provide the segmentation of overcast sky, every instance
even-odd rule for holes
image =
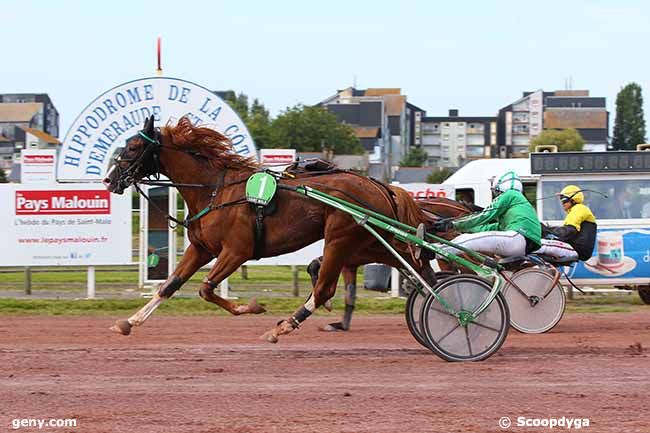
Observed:
[[[606,96],[613,126],[615,95],[622,85],[635,80],[644,88],[647,102],[649,78],[650,7],[647,1],[477,1],[473,2],[397,1],[204,1],[54,1],[2,0],[0,38],[2,42],[0,92],[49,92],[61,115],[61,138],[80,111],[99,94],[123,82],[154,75],[156,36],[163,36],[163,75],[185,79],[212,89],[234,89],[260,99],[274,113],[297,103],[313,104],[352,84],[356,76],[357,87],[401,87],[410,102],[426,110],[428,115],[445,115],[450,107],[468,115],[494,115],[499,108],[516,100],[524,90],[562,90],[568,77],[572,78],[574,89],[589,89],[592,96]]]

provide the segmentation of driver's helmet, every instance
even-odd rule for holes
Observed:
[[[494,197],[495,197],[504,192],[510,190],[515,190],[519,192],[523,192],[523,186],[521,180],[517,174],[512,171],[508,171],[499,177],[493,179],[491,188]]]
[[[574,185],[566,185],[560,193],[560,199],[563,204],[567,202],[572,201],[576,204],[584,202],[584,195],[582,191],[578,186]]]

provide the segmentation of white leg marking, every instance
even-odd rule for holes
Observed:
[[[304,306],[308,311],[313,312],[315,309],[315,301],[313,293],[312,293],[304,305]]]
[[[143,324],[159,305],[163,302],[164,298],[161,297],[156,293],[152,299],[143,307],[136,313],[128,319],[129,323],[134,326],[139,326]]]

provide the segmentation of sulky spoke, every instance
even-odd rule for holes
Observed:
[[[500,333],[500,329],[495,328],[481,323],[476,321],[473,321],[470,323],[486,329],[491,330],[495,332]]]
[[[435,308],[433,305],[430,308],[430,309],[446,315],[456,318],[457,317],[453,314],[444,309]]]
[[[459,322],[458,324],[443,336],[436,342],[439,344],[453,332],[461,326]]]
[[[471,344],[468,331],[468,326],[466,326],[464,327],[466,339],[469,351],[470,356],[473,356],[473,353]]]

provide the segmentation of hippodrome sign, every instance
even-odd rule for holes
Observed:
[[[136,134],[141,128],[145,118],[153,114],[157,126],[174,125],[183,116],[188,116],[193,124],[212,128],[224,134],[231,140],[235,152],[244,156],[256,157],[256,150],[254,142],[244,123],[230,106],[210,90],[196,84],[175,78],[159,77],[151,77],[124,83],[105,92],[90,103],[76,119],[66,135],[59,156],[56,178],[60,181],[90,181],[101,180],[117,148],[122,147],[126,139]]]

